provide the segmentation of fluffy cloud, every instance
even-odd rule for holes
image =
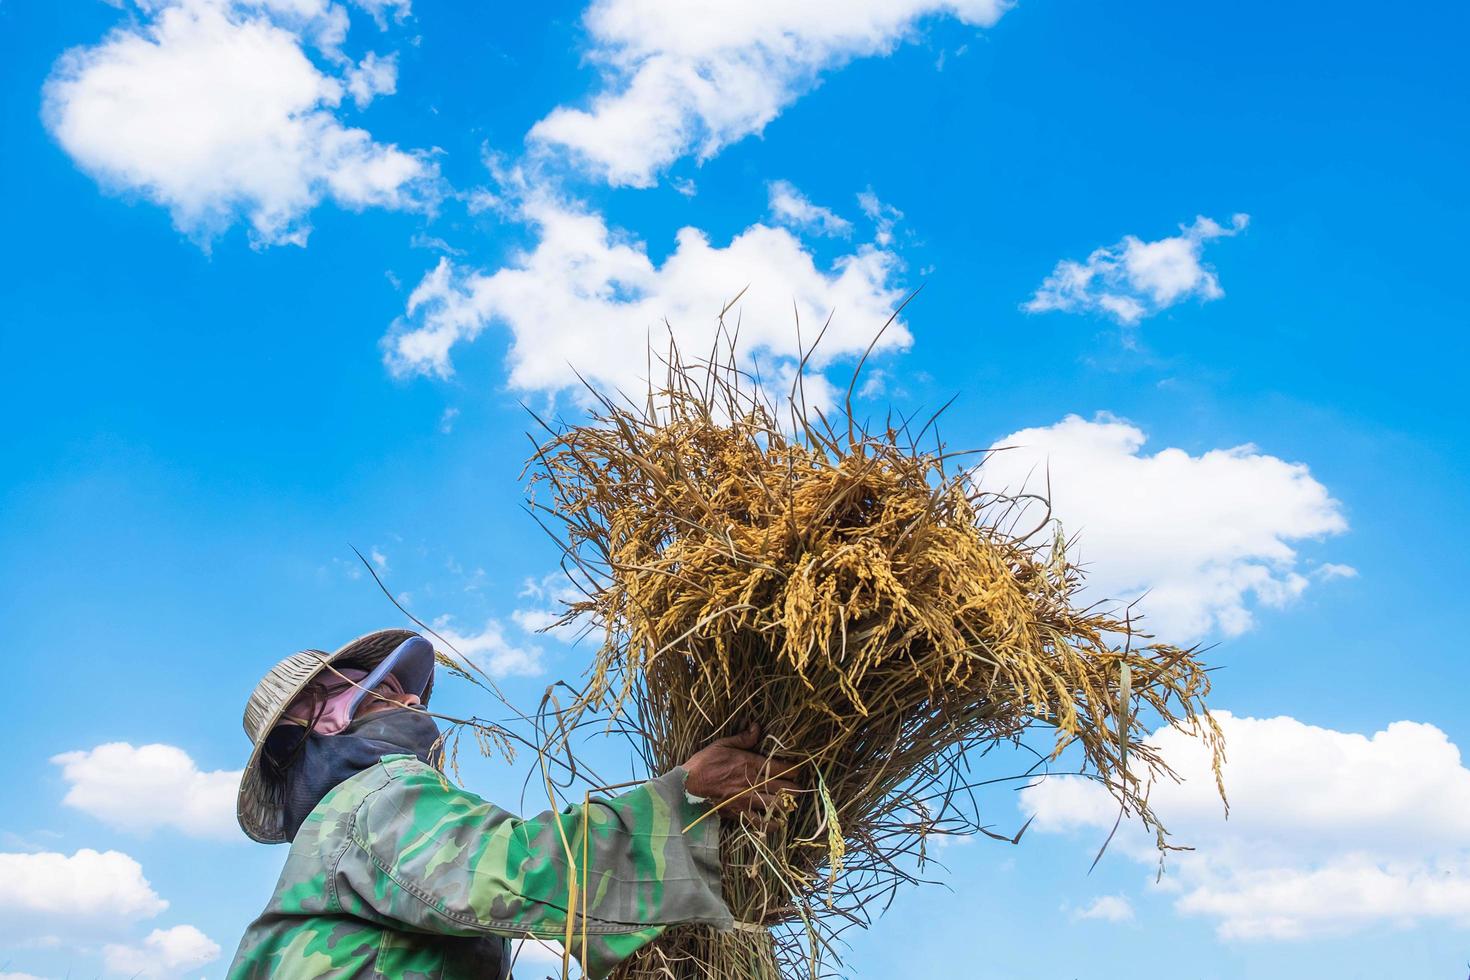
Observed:
[[[346,87],[359,108],[365,108],[378,94],[392,94],[396,91],[397,77],[397,53],[384,57],[369,53],[360,63],[346,74]]]
[[[826,316],[835,311],[833,323],[809,364],[818,371],[837,357],[862,353],[902,298],[892,282],[901,264],[894,253],[867,244],[838,259],[827,272],[817,266],[811,253],[788,230],[755,223],[721,248],[692,226],[678,231],[674,252],[656,266],[639,242],[607,226],[602,217],[535,192],[517,210],[537,233],[537,245],[492,274],[469,270],[442,259],[410,295],[405,316],[384,340],[386,362],[395,373],[452,374],[451,349],[457,342],[474,340],[490,322],[504,323],[511,331],[509,385],[520,390],[554,391],[580,386],[576,373],[605,388],[639,391],[647,374],[649,341],[659,348],[670,329],[684,351],[709,351],[714,339],[721,302],[746,290],[737,311],[743,351],[790,359],[798,353],[793,301],[804,326],[803,341],[810,346]],[[911,340],[903,324],[895,322],[882,339],[884,349],[905,348]]]
[[[1054,311],[1077,313],[1102,312],[1129,326],[1193,296],[1207,302],[1225,295],[1213,270],[1202,262],[1203,245],[1210,240],[1236,235],[1248,225],[1249,215],[1235,214],[1228,228],[1200,215],[1191,225],[1180,225],[1181,234],[1148,243],[1130,234],[1118,243],[1093,251],[1084,262],[1062,260],[1022,309],[1032,313]]]
[[[1175,447],[1145,454],[1146,433],[1130,423],[1104,415],[1091,422],[1071,415],[1053,426],[1020,430],[995,442],[995,451],[978,470],[979,485],[988,490],[1044,489],[1048,479],[1054,515],[1079,542],[1072,557],[1088,564],[1090,589],[1100,597],[1130,600],[1146,593],[1139,606],[1153,632],[1175,642],[1187,642],[1216,629],[1233,636],[1251,627],[1253,604],[1281,607],[1300,595],[1309,584],[1293,542],[1341,533],[1348,527],[1340,505],[1301,463],[1287,462],[1248,445],[1208,451],[1197,457]]]
[[[141,17],[117,28],[96,46],[74,48],[58,60],[45,87],[43,114],[49,130],[75,162],[107,188],[136,193],[168,209],[177,228],[205,242],[242,217],[257,244],[306,243],[309,212],[326,198],[350,209],[373,207],[420,209],[431,206],[437,169],[427,155],[376,142],[366,130],[345,125],[336,113],[346,89],[363,105],[375,94],[392,91],[396,78],[394,61],[373,56],[353,68],[336,47],[345,38],[347,18],[342,6],[322,0],[148,0],[139,4]],[[346,71],[343,77],[324,73],[303,50],[308,40]]]
[[[494,678],[509,676],[535,676],[541,674],[540,653],[539,648],[518,646],[508,640],[501,624],[495,619],[488,619],[480,632],[461,632],[451,626],[449,617],[441,617],[433,622],[434,629],[452,648],[449,652],[456,651],[472,664]]]
[[[1006,0],[851,0],[841,3],[794,3],[777,0],[717,0],[713,3],[671,4],[656,0],[594,0],[583,19],[591,40],[590,60],[600,69],[603,84],[586,109],[559,107],[534,127],[529,137],[533,144],[569,151],[591,170],[617,185],[650,186],[660,170],[692,150],[702,160],[712,157],[726,145],[759,132],[789,104],[817,84],[822,73],[859,57],[886,54],[913,34],[920,19],[944,14],[979,28],[993,25],[1010,5]]]
[[[1406,925],[1433,919],[1470,927],[1470,775],[1456,746],[1436,726],[1400,720],[1369,736],[1311,726],[1289,717],[1254,719],[1218,712],[1229,754],[1224,776],[1231,805],[1228,822],[1215,791],[1206,748],[1195,739],[1165,728],[1151,737],[1185,781],[1155,785],[1150,802],[1179,841],[1197,848],[1173,857],[1163,887],[1173,890],[1178,912],[1213,918],[1223,939],[1288,939],[1381,924]],[[1091,844],[1101,841],[1117,817],[1116,805],[1098,785],[1075,777],[1058,777],[1022,791],[1022,811],[1035,814],[1034,831],[1047,833],[1086,831]],[[1148,838],[1131,826],[1117,838],[1121,852],[1151,866],[1157,860]]]
[[[80,849],[70,856],[55,852],[23,853],[0,853],[0,921],[13,925],[18,921],[39,920],[50,930],[70,922],[131,921],[152,917],[167,908],[168,903],[154,892],[137,861],[121,852]]]
[[[48,947],[61,944],[63,937],[91,942],[125,928],[129,924],[158,915],[168,907],[147,881],[138,862],[124,853],[83,849],[71,855],[49,852],[19,854],[0,852],[0,936],[27,935],[26,945]],[[166,929],[155,929],[138,944],[105,943],[101,950],[108,971],[134,977],[172,977],[197,968],[219,957],[220,947],[192,925],[181,925]],[[29,974],[0,972],[0,980],[26,980]],[[168,806],[166,798],[155,805]]]
[[[781,180],[768,183],[769,205],[770,213],[777,222],[797,229],[824,235],[839,236],[849,234],[852,229],[852,224],[825,207],[815,205],[790,182]]]
[[[240,771],[202,771],[181,748],[163,744],[136,746],[119,742],[100,745],[88,751],[73,751],[54,756],[51,761],[62,768],[62,774],[69,786],[62,803],[87,813],[114,827],[141,832],[170,828],[191,836],[227,840],[240,839],[235,819],[235,800]]]
[[[106,944],[103,949],[104,962],[109,971],[138,978],[171,977],[194,970],[218,958],[221,947],[193,925],[180,925],[167,929],[154,929],[139,945]]]

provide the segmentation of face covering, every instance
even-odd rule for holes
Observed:
[[[314,732],[306,736],[299,755],[285,773],[285,832],[293,840],[308,815],[332,789],[345,780],[373,766],[386,755],[412,754],[426,764],[437,767],[440,755],[435,746],[440,734],[433,718],[425,711],[413,708],[397,708],[377,711],[356,721],[337,734],[325,735]]]

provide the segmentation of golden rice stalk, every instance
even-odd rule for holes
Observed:
[[[1173,774],[1143,736],[1156,719],[1202,736],[1214,752],[1217,780],[1224,747],[1219,730],[1204,708],[1210,680],[1194,651],[1152,641],[1125,616],[1076,601],[1083,575],[1067,558],[1063,535],[1015,531],[1029,499],[985,493],[941,446],[921,451],[904,424],[865,429],[847,411],[834,423],[806,405],[799,385],[779,410],[738,368],[733,351],[708,363],[685,364],[673,350],[666,383],[640,406],[601,396],[586,423],[552,430],[533,458],[536,512],[548,516],[585,593],[566,617],[595,624],[604,634],[574,718],[606,710],[640,733],[645,762],[654,773],[672,768],[711,740],[758,720],[766,727],[762,750],[800,759],[807,792],[773,829],[724,820],[725,898],[744,927],[728,935],[676,928],[621,966],[618,978],[760,980],[819,974],[834,961],[830,941],[844,926],[868,922],[902,882],[917,880],[928,835],[988,831],[974,808],[969,761],[1039,725],[1054,732],[1050,748],[1028,778],[1065,750],[1168,846],[1147,797],[1151,780]]]

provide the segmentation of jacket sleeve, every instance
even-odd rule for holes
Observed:
[[[490,933],[564,940],[573,874],[579,891],[575,902],[572,955],[580,957],[585,941],[588,962],[581,964],[586,975],[597,979],[674,923],[702,923],[729,929],[732,917],[721,896],[718,817],[686,796],[684,770],[677,769],[621,795],[521,819],[449,783],[440,773],[409,758],[382,762],[391,777],[358,808],[350,838],[336,863],[337,896],[343,910],[385,919],[417,931],[455,935]]]

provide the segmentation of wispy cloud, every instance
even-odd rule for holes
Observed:
[[[1118,243],[1093,251],[1084,262],[1062,260],[1022,309],[1032,312],[1102,313],[1128,326],[1192,297],[1209,302],[1225,295],[1214,270],[1201,261],[1205,242],[1236,235],[1248,226],[1249,215],[1235,214],[1228,227],[1200,215],[1192,224],[1180,226],[1180,234],[1148,242],[1129,234]]]
[[[463,632],[453,626],[450,617],[440,617],[433,621],[434,630],[453,648],[444,652],[457,652],[475,666],[496,678],[511,676],[536,676],[542,672],[540,649],[534,646],[524,646],[510,642],[506,637],[504,628],[497,619],[488,619],[480,630]]]
[[[898,221],[902,220],[904,213],[895,207],[880,200],[871,187],[856,195],[861,211],[875,224],[874,242],[883,248],[889,246],[894,239],[893,231]]]
[[[1073,912],[1072,917],[1079,920],[1093,919],[1116,923],[1130,921],[1135,917],[1134,909],[1127,897],[1122,895],[1104,895],[1096,898],[1084,907]]]
[[[852,224],[828,208],[814,204],[790,182],[782,180],[768,182],[769,211],[775,221],[801,231],[808,231],[819,235],[840,236],[851,234]]]
[[[568,605],[583,596],[566,574],[558,571],[538,579],[526,578],[518,595],[523,604],[512,613],[512,619],[521,629],[529,633],[543,633],[563,642],[570,642],[576,637],[584,624],[578,621],[555,627],[568,610]]]

